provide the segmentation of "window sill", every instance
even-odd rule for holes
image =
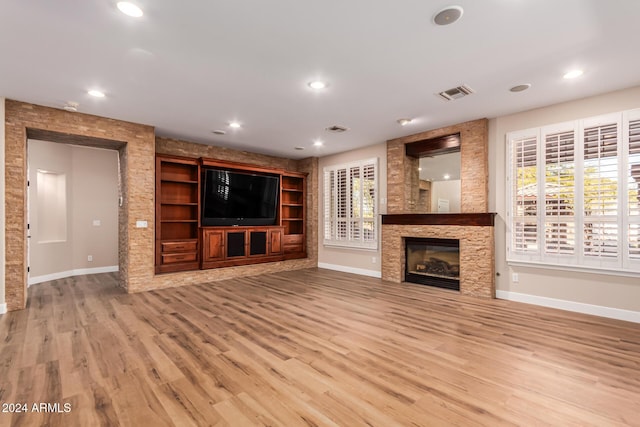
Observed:
[[[370,251],[377,252],[378,248],[377,242],[374,246],[362,246],[355,244],[352,242],[323,242],[323,246],[328,248],[335,249],[346,249],[355,250]]]
[[[512,260],[507,260],[507,265],[510,266],[547,269],[554,270],[578,272],[582,273],[629,277],[640,277],[640,271],[618,269],[602,267],[589,267],[559,264],[554,264],[534,261]]]

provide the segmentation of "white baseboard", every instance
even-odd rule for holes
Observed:
[[[640,323],[640,312],[595,305],[576,302],[532,295],[518,293],[507,291],[496,290],[496,297],[502,299],[559,309],[604,317],[631,322]]]
[[[0,314],[5,314],[7,311],[7,307],[6,303],[2,303],[4,304],[0,304]]]
[[[343,272],[350,273],[372,277],[377,278],[381,278],[381,272],[379,271],[351,267],[333,264],[323,263],[318,262],[318,267],[321,268]]]
[[[116,272],[119,270],[119,266],[105,266],[107,267],[102,267],[71,270],[49,274],[39,276],[31,277],[29,278],[28,283],[29,286],[36,284],[59,279],[81,275],[97,274],[101,273]]]

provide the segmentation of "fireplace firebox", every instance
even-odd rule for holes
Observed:
[[[405,281],[410,282],[460,291],[460,269],[459,240],[455,239],[413,238],[406,237],[405,239]]]

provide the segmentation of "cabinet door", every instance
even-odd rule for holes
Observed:
[[[269,254],[272,255],[282,254],[283,250],[282,241],[282,229],[271,229],[269,232]]]
[[[217,230],[204,230],[204,252],[203,261],[216,261],[224,259],[224,232]]]

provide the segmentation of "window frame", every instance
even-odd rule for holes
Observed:
[[[377,250],[378,246],[380,230],[378,210],[379,198],[379,160],[378,157],[323,167],[323,222],[324,226],[323,233],[323,246],[371,250]],[[365,169],[373,166],[373,204],[371,217],[362,214],[358,217],[353,215],[354,210],[352,202],[354,198],[351,170],[357,168],[361,183],[365,178]],[[346,177],[345,184],[346,194],[339,193],[337,176],[340,171],[344,172]],[[356,198],[359,202],[359,211],[364,213],[364,189],[361,184]],[[365,237],[365,224],[371,224],[373,239],[368,241]],[[345,228],[346,237],[342,238],[338,236],[338,227],[339,223],[346,223]],[[338,211],[340,207],[339,200],[341,195],[344,195],[344,216],[339,216]],[[360,236],[354,237],[351,231],[355,231]],[[334,177],[333,186],[331,180],[331,172]]]
[[[631,215],[629,208],[630,195],[629,178],[629,159],[630,123],[640,120],[640,109],[636,109],[517,131],[509,132],[505,135],[506,153],[505,159],[507,176],[506,187],[506,256],[508,264],[529,266],[534,265],[552,268],[563,268],[572,270],[636,276],[640,276],[640,257],[631,257],[630,241],[631,231],[630,224],[640,224],[640,215]],[[614,218],[612,214],[593,215],[590,223],[615,224],[617,248],[616,256],[588,255],[584,244],[586,230],[585,225],[589,220],[585,213],[585,131],[596,126],[616,125],[617,143],[615,160],[615,170],[617,212]],[[573,217],[574,229],[572,254],[551,253],[547,249],[545,222],[546,218],[546,205],[549,193],[546,175],[548,164],[546,149],[547,136],[563,132],[573,132],[573,190],[574,196]],[[536,219],[535,217],[537,248],[528,252],[516,249],[515,240],[519,236],[524,240],[524,231],[514,231],[521,218],[515,216],[518,187],[515,181],[517,164],[514,157],[517,142],[528,138],[535,138],[537,147],[536,154]],[[614,174],[600,167],[597,172],[601,175]],[[599,159],[609,157],[603,154]]]

